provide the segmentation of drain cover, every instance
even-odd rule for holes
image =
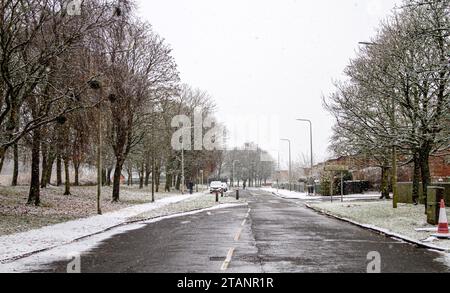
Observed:
[[[217,262],[221,261],[225,261],[226,259],[226,257],[210,257],[210,261]]]

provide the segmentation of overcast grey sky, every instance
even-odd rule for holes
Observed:
[[[139,0],[139,12],[171,46],[180,71],[183,82],[207,91],[214,97],[218,107],[217,116],[228,126],[237,117],[248,115],[278,115],[280,127],[279,137],[292,139],[293,159],[298,158],[301,153],[309,154],[309,131],[307,125],[296,122],[296,118],[310,118],[314,124],[314,151],[319,160],[328,158],[327,147],[333,122],[330,116],[323,110],[321,96],[331,92],[333,80],[340,78],[343,70],[358,48],[358,42],[367,40],[375,34],[378,23],[387,16],[394,6],[400,4],[401,0],[320,0],[316,1],[284,0]],[[279,147],[284,166],[287,160],[287,143],[277,143],[277,146],[263,146],[272,150]]]

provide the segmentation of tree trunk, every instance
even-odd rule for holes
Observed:
[[[118,160],[116,162],[113,180],[113,188],[112,201],[115,202],[119,202],[120,198],[120,185],[121,173],[124,161]]]
[[[133,185],[132,170],[128,169],[127,170],[128,178],[127,182],[128,186],[132,186]]]
[[[381,168],[382,170],[381,186],[381,190],[382,196],[381,194],[381,199],[390,199],[389,177],[389,168],[387,167],[383,167]]]
[[[36,128],[33,132],[32,137],[31,172],[30,189],[28,199],[28,204],[33,204],[39,207],[40,203],[40,142],[41,144],[40,130]]]
[[[6,150],[4,148],[0,148],[0,173],[1,173],[4,163],[6,155]]]
[[[112,182],[111,181],[111,177],[113,168],[108,167],[107,171],[107,175],[106,182],[107,186],[111,186]]]
[[[106,186],[107,182],[107,174],[108,170],[104,168],[102,168],[102,186]]]
[[[149,186],[151,170],[150,171],[149,165],[147,162],[145,165],[145,178],[144,183],[147,188]],[[153,163],[151,169],[154,169],[154,166]]]
[[[414,155],[414,162],[413,181],[413,191],[412,198],[415,205],[419,204],[420,182],[421,171],[420,160],[419,156],[416,152]]]
[[[56,170],[57,180],[56,184],[57,186],[61,186],[62,184],[62,161],[61,156],[59,153],[57,156]]]
[[[74,173],[75,177],[74,186],[80,186],[79,177],[79,171],[80,165],[81,164],[77,163],[72,164],[74,165]]]
[[[159,165],[156,165],[155,168],[155,183],[156,187],[155,188],[155,192],[159,192],[160,182],[160,176],[161,174]]]
[[[18,184],[19,165],[19,152],[17,143],[13,145],[13,150],[14,164],[12,180],[11,186],[17,186]]]
[[[427,199],[427,192],[428,188],[430,185],[431,181],[431,177],[429,165],[429,151],[423,150],[422,150],[420,154],[421,175],[422,179],[423,199],[425,203],[425,213],[427,213],[427,205],[426,207]]]
[[[69,160],[65,158],[63,158],[64,167],[65,175],[65,190],[64,195],[71,195],[70,188],[70,177],[69,164]]]
[[[143,164],[142,162],[141,167],[139,171],[139,189],[143,189],[144,185],[144,175],[145,171],[144,166],[144,162]]]
[[[47,143],[41,141],[42,164],[41,180],[40,184],[42,185],[39,187],[44,188],[46,188],[47,183],[46,174],[48,163],[48,148]]]
[[[47,168],[45,178],[46,176],[46,185],[47,185],[51,184],[51,180],[53,167],[56,157],[56,156],[53,150],[49,154],[49,156]]]
[[[181,180],[181,176],[178,175],[176,179],[175,187],[178,192],[180,189],[181,183],[182,185]]]

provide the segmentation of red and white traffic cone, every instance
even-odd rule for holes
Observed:
[[[445,201],[442,199],[441,201],[440,212],[438,230],[438,234],[447,235],[449,235],[449,229],[447,216],[446,211]]]

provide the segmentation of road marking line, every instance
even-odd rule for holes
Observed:
[[[221,270],[223,271],[227,270],[232,258],[235,248],[231,248],[228,253],[226,258],[222,265]]]
[[[239,241],[241,234],[243,230],[243,228],[240,228],[235,236],[234,241]]]

